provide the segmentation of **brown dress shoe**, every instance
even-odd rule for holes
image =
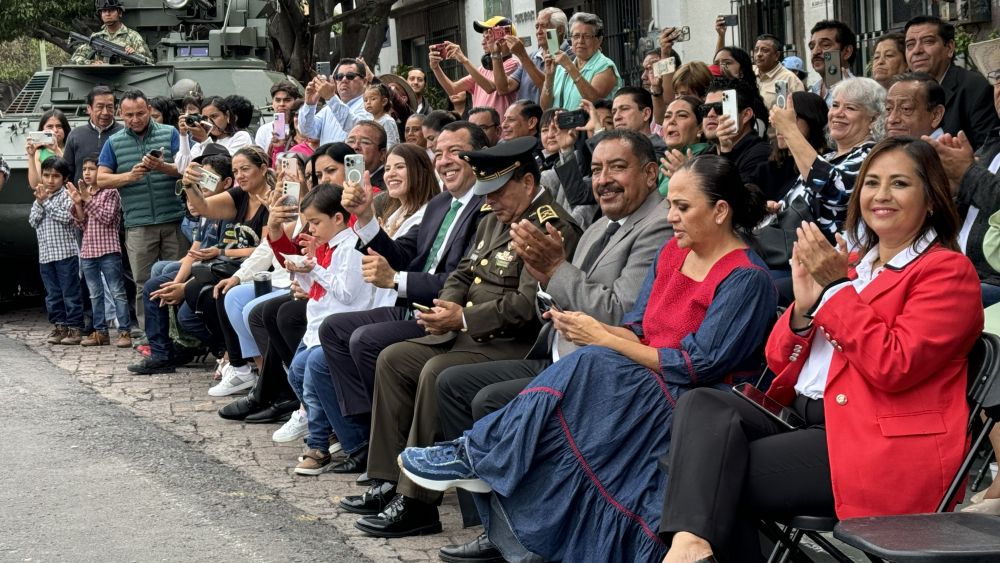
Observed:
[[[117,339],[115,342],[115,346],[119,348],[132,348],[132,340],[129,331],[120,331]]]
[[[79,345],[82,340],[81,332],[78,328],[67,327],[66,330],[65,335],[62,340],[59,341],[59,344],[64,345]]]
[[[57,324],[47,337],[47,343],[52,344],[59,344],[66,335],[66,327],[58,325]]]
[[[87,347],[108,345],[110,342],[109,335],[95,330],[80,342],[81,345]]]

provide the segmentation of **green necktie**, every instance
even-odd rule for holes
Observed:
[[[438,253],[445,241],[448,231],[458,214],[458,211],[462,204],[459,200],[454,199],[439,228],[438,232],[431,248],[424,267],[424,272],[429,272],[436,263]]]

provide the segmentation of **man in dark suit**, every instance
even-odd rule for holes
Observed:
[[[940,125],[944,132],[954,135],[963,130],[975,149],[981,145],[991,131],[1000,125],[1000,120],[993,106],[992,88],[983,76],[956,66],[952,61],[955,50],[955,27],[935,16],[917,16],[906,23],[905,30],[906,37],[905,44],[907,62],[911,71],[927,72],[939,82],[945,91],[945,115]]]
[[[378,355],[367,471],[377,489],[359,497],[347,497],[340,505],[354,512],[371,512],[364,501],[375,494],[388,495],[385,486],[392,488],[397,481],[399,494],[377,514],[361,518],[355,526],[368,534],[380,537],[401,537],[441,531],[437,510],[441,493],[423,490],[399,475],[396,458],[406,445],[432,445],[439,426],[436,405],[436,378],[441,371],[455,365],[523,357],[535,340],[539,326],[534,305],[537,282],[513,249],[511,225],[527,220],[559,242],[559,253],[572,256],[581,231],[538,183],[539,170],[531,154],[536,144],[535,138],[521,137],[488,149],[460,153],[476,173],[475,193],[485,196],[492,213],[480,223],[472,249],[448,279],[432,307],[417,314],[419,326],[428,336],[394,344]]]
[[[472,193],[475,178],[469,165],[457,156],[458,151],[484,149],[487,141],[482,130],[466,121],[450,123],[442,130],[436,150],[436,168],[444,183],[445,191],[429,201],[423,220],[398,240],[391,239],[375,219],[370,193],[345,191],[343,206],[358,218],[354,227],[359,239],[358,250],[366,255],[363,259],[363,272],[367,281],[379,287],[396,289],[398,295],[397,306],[330,315],[319,328],[319,337],[332,377],[329,381],[315,382],[320,401],[337,433],[343,438],[349,433],[360,438],[346,451],[347,459],[333,465],[330,471],[338,473],[364,472],[368,454],[369,414],[371,410],[376,361],[380,352],[393,343],[424,335],[424,330],[411,319],[412,303],[429,304],[436,298],[449,274],[454,271],[469,246],[483,214],[483,196]]]
[[[655,256],[673,233],[666,218],[667,206],[657,190],[657,162],[653,145],[647,136],[627,129],[616,129],[603,136],[593,153],[593,191],[604,215],[584,232],[572,260],[555,246],[555,241],[530,224],[514,225],[514,247],[553,305],[565,310],[583,312],[604,323],[616,325],[633,306]],[[438,405],[443,440],[456,439],[479,418],[502,407],[524,389],[535,376],[558,359],[571,353],[578,347],[561,336],[547,322],[528,358],[458,366],[443,370],[438,379]],[[450,561],[471,560],[480,561],[499,554],[483,535],[467,544],[442,547],[442,558]],[[468,493],[459,492],[464,524],[468,526],[478,524],[479,516]]]

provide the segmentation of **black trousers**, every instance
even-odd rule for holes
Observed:
[[[262,405],[268,405],[295,399],[296,395],[289,385],[284,367],[290,364],[295,351],[305,332],[307,324],[306,313],[307,300],[293,300],[291,294],[266,301],[252,309],[249,317],[251,331],[255,340],[264,352],[260,376],[250,392],[250,398],[255,402]]]
[[[535,376],[552,363],[546,360],[504,360],[451,367],[442,371],[437,380],[438,410],[443,440],[455,440],[477,420],[502,408],[521,392]],[[458,495],[464,528],[481,524],[480,516],[470,492],[459,489]]]
[[[659,533],[669,546],[674,532],[687,531],[709,541],[720,561],[763,561],[756,525],[758,518],[778,518],[801,514],[820,516],[835,515],[822,403],[799,396],[793,407],[810,426],[790,432],[745,400],[728,391],[703,388],[686,392],[677,403],[672,427],[671,448],[666,460],[667,488]]]
[[[366,311],[333,314],[327,317],[320,326],[318,334],[326,360],[338,391],[338,397],[343,415],[350,416],[371,412],[376,364],[380,352],[391,344],[412,338],[424,336],[426,331],[411,321],[406,321],[409,315],[409,309],[402,307],[382,307]]]

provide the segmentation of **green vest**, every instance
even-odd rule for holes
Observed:
[[[176,179],[159,172],[150,172],[137,182],[120,188],[121,206],[124,212],[124,227],[128,228],[177,222],[183,218],[185,210],[182,201],[176,196],[174,187]],[[117,173],[127,172],[140,162],[145,154],[152,150],[162,148],[164,161],[173,162],[172,140],[175,130],[173,126],[159,124],[151,120],[149,129],[142,139],[127,127],[114,134],[108,139],[117,161]]]

